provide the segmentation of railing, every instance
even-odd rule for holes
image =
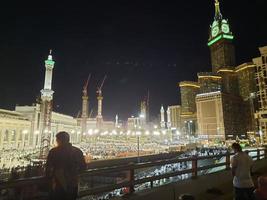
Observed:
[[[227,153],[223,154],[210,156],[199,156],[201,157],[193,156],[188,158],[164,160],[145,163],[129,164],[129,165],[101,168],[88,170],[80,174],[81,180],[81,185],[83,185],[83,189],[79,192],[79,197],[83,197],[91,195],[98,195],[110,192],[115,190],[124,188],[126,193],[134,193],[136,185],[149,184],[151,188],[154,187],[155,180],[157,181],[186,174],[193,179],[197,178],[200,172],[210,169],[222,167],[227,170],[230,169],[230,157],[234,154]],[[14,189],[15,191],[19,191],[20,199],[27,199],[30,192],[24,192],[33,189],[37,191],[36,187],[38,186],[38,192],[34,192],[35,196],[37,194],[44,197],[48,195],[47,179],[43,177],[32,177],[34,178],[29,178],[0,183],[0,190]],[[147,177],[138,177],[138,174],[148,170],[152,171],[162,166],[177,164],[187,164],[187,168],[180,170],[174,169],[171,171]],[[256,149],[247,151],[254,160],[267,159],[267,149]],[[219,163],[203,165],[205,160],[218,160],[223,158],[224,162]],[[107,179],[112,183],[107,183]],[[120,180],[117,180],[119,176]]]

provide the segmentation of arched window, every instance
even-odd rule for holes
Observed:
[[[4,141],[8,141],[8,139],[9,131],[7,130],[5,130],[5,131],[4,135],[5,133],[4,137]]]
[[[14,141],[16,140],[16,131],[14,130],[12,130],[12,133],[11,140]]]

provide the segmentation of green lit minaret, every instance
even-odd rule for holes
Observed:
[[[234,37],[230,29],[230,26],[227,19],[224,19],[221,13],[220,8],[220,4],[219,0],[215,0],[215,13],[213,22],[210,27],[208,45],[210,47],[211,57],[212,71],[216,73],[221,69],[224,68],[233,69],[235,66],[235,49],[233,44],[232,43]]]

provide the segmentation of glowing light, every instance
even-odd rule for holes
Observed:
[[[181,135],[180,131],[177,130],[176,133],[176,135],[179,135],[177,136]]]
[[[41,132],[37,130],[33,133],[36,135],[37,135]]]
[[[145,135],[150,135],[150,133],[147,129],[147,131],[145,131]]]
[[[208,76],[198,76],[198,78],[210,78],[217,79],[221,79],[223,77],[217,76],[210,76],[206,75]]]
[[[99,131],[100,130],[96,129],[94,131],[95,134],[99,133]]]
[[[236,73],[237,72],[250,68],[254,68],[256,66],[254,65],[249,65],[242,67],[238,69],[236,69]]]
[[[182,83],[178,86],[183,87],[193,87],[200,88],[200,86],[195,84],[183,83]]]
[[[160,135],[160,132],[156,131],[155,131],[152,133],[156,136]]]
[[[154,125],[154,129],[157,129],[159,127],[156,125]]]
[[[139,118],[140,117],[141,118],[145,118],[144,114],[140,114]]]
[[[142,132],[138,131],[137,130],[136,135],[140,135],[139,136],[142,134],[140,133]]]
[[[210,46],[218,41],[223,38],[226,39],[230,39],[230,40],[234,39],[234,36],[233,35],[229,35],[224,34],[220,35],[215,38],[209,42],[208,41],[208,46]]]
[[[71,130],[72,135],[75,131],[73,130]]]

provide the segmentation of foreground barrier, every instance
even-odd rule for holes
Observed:
[[[201,157],[193,156],[188,158],[163,160],[144,163],[131,164],[120,166],[107,167],[88,170],[80,174],[81,182],[80,180],[81,189],[79,193],[79,197],[83,197],[93,195],[102,195],[115,190],[120,189],[122,193],[132,193],[136,190],[137,186],[144,185],[151,187],[154,187],[156,181],[184,175],[186,175],[195,180],[199,175],[208,170],[216,168],[220,170],[226,170],[230,169],[230,157],[234,154],[227,153],[223,154],[208,156],[199,156]],[[31,177],[33,178],[20,179],[12,181],[8,181],[0,183],[0,190],[2,191],[2,195],[9,195],[10,190],[15,199],[27,199],[31,198],[40,199],[46,199],[48,192],[48,183],[46,177]],[[146,176],[146,172],[150,172],[162,166],[178,164],[186,164],[187,167],[183,169],[177,169],[173,168],[172,170],[165,173],[152,174],[151,176]],[[267,159],[267,149],[256,149],[247,151],[250,156],[255,160]],[[209,161],[215,161],[220,161],[216,163]],[[208,161],[206,165],[204,161]],[[143,176],[139,174],[144,174]]]

